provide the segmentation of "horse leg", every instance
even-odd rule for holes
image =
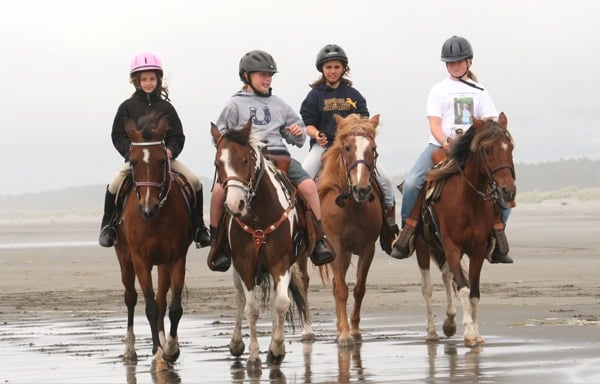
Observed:
[[[156,356],[152,359],[155,361],[161,357],[156,355],[157,351],[159,350],[160,344],[158,333],[158,328],[159,308],[155,299],[155,295],[152,283],[151,267],[142,262],[140,262],[135,264],[135,268],[138,281],[143,293],[145,301],[145,313],[150,326],[152,338],[152,354]]]
[[[451,337],[455,335],[457,328],[455,319],[456,313],[456,309],[453,296],[454,295],[453,282],[453,275],[449,268],[447,261],[441,268],[442,278],[445,287],[447,304],[446,313],[446,318],[443,324],[443,332],[447,337]]]
[[[361,343],[362,339],[360,328],[360,314],[362,303],[366,290],[366,283],[369,270],[372,262],[375,250],[374,242],[369,248],[359,255],[356,276],[356,280],[353,292],[354,301],[350,319],[350,334],[355,342]]]
[[[426,268],[420,267],[421,277],[421,291],[426,305],[427,323],[427,334],[425,338],[426,341],[438,341],[439,337],[436,330],[435,322],[433,312],[432,295],[433,287],[432,285],[430,271],[429,267]]]
[[[119,257],[121,269],[121,275],[122,283],[125,289],[124,296],[124,301],[127,308],[127,329],[125,339],[125,351],[122,358],[125,363],[133,363],[137,362],[137,354],[135,348],[134,319],[134,312],[137,301],[137,293],[135,287],[135,274],[132,263],[124,261]]]
[[[245,297],[245,304],[244,311],[248,324],[250,337],[249,352],[247,363],[247,371],[256,373],[260,371],[261,361],[259,355],[259,346],[256,327],[259,316],[259,304],[256,302],[254,289],[248,290],[243,284],[242,286]]]
[[[474,342],[476,346],[484,344],[486,342],[479,332],[477,319],[478,315],[478,306],[480,298],[480,292],[479,288],[480,284],[480,274],[486,252],[480,252],[480,256],[476,257],[472,255],[469,267],[470,293],[471,315],[473,323]]]
[[[301,340],[304,342],[314,342],[316,338],[311,324],[312,324],[310,308],[309,309],[308,295],[309,283],[310,279],[308,274],[307,265],[307,258],[305,254],[302,258],[302,255],[297,262],[298,269],[301,275],[301,280],[302,284],[301,287],[305,299],[306,307],[306,312],[304,318],[302,318],[302,336]]]
[[[157,267],[158,272],[157,291],[156,289],[155,299],[158,311],[156,324],[159,342],[159,348],[154,352],[153,361],[153,367],[155,372],[163,371],[169,369],[169,362],[171,361],[165,350],[166,341],[164,328],[164,320],[167,304],[167,294],[170,283],[170,277],[166,266],[162,265]]]
[[[267,363],[277,365],[281,364],[285,356],[285,346],[284,341],[285,335],[284,330],[286,314],[290,306],[290,300],[288,292],[291,276],[289,269],[280,279],[277,283],[274,278],[275,290],[275,296],[273,300],[272,311],[273,321],[272,336],[267,357]]]
[[[234,327],[230,341],[229,346],[230,353],[234,356],[241,356],[246,348],[242,337],[241,330],[244,312],[243,312],[246,302],[241,280],[238,272],[234,267],[233,274],[233,280],[236,291],[236,314]]]
[[[169,307],[169,313],[170,327],[169,334],[166,340],[161,340],[161,344],[164,352],[163,356],[168,362],[172,362],[176,361],[180,354],[180,350],[178,340],[178,326],[183,313],[183,309],[181,303],[181,299],[185,277],[185,258],[181,258],[171,269],[170,274],[166,274],[170,279],[171,299],[171,303]],[[163,318],[161,316],[160,322],[164,324]],[[164,338],[164,331],[161,336]]]
[[[345,277],[351,258],[351,254],[345,252],[341,254],[339,253],[335,260],[330,265],[333,271],[333,278],[332,282],[337,318],[337,341],[338,347],[347,348],[352,348],[354,345],[354,341],[349,331],[349,327],[347,311],[348,288]]]

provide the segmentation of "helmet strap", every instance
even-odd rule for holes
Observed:
[[[259,91],[253,86],[251,81],[250,76],[252,72],[245,72],[243,78],[244,76],[244,83],[252,89],[254,93],[255,94],[260,97],[270,97],[272,94],[272,88],[270,87],[268,92],[267,93],[263,93]]]

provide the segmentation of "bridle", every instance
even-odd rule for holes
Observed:
[[[483,164],[488,178],[487,187],[487,192],[480,191],[467,177],[464,173],[462,167],[458,166],[459,173],[463,176],[468,186],[486,201],[490,200],[497,204],[502,206],[503,202],[502,196],[498,188],[498,184],[494,178],[494,173],[506,168],[508,168],[511,172],[513,179],[516,179],[514,168],[511,164],[503,164],[492,169],[487,162],[481,145],[476,148],[477,162],[480,158]]]
[[[158,206],[162,207],[165,203],[171,189],[171,182],[174,178],[171,167],[171,159],[167,156],[164,141],[154,141],[150,142],[131,142],[131,147],[148,147],[161,145],[164,151],[166,159],[167,159],[166,164],[163,169],[163,179],[161,182],[145,181],[137,181],[133,168],[130,164],[132,178],[138,199],[140,198],[139,188],[145,186],[159,188],[159,202]]]
[[[346,171],[346,186],[345,190],[340,187],[340,195],[335,199],[337,206],[343,207],[345,204],[343,200],[349,199],[352,194],[352,186],[351,171],[360,164],[362,164],[368,169],[369,173],[369,185],[372,182],[376,168],[376,158],[373,165],[363,159],[355,160],[349,164],[343,151],[341,151],[340,156],[342,164]],[[357,132],[347,136],[360,136],[365,137],[369,139],[374,139],[372,135],[365,132]],[[342,146],[345,147],[346,146],[344,140],[342,140]]]

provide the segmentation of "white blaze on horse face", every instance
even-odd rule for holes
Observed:
[[[365,156],[365,152],[369,147],[369,141],[366,137],[360,136],[356,136],[355,140],[356,148],[356,160],[361,160],[366,161]],[[357,179],[356,181],[357,185],[363,185],[363,183],[367,186],[370,180],[368,178],[366,181],[360,180],[363,175],[369,178],[370,174],[368,169],[365,170],[366,166],[364,163],[358,163],[357,168],[356,166],[357,172]]]
[[[234,214],[239,214],[243,216],[247,215],[246,192],[246,186],[239,181],[235,180],[229,180],[227,185],[225,203],[228,209]],[[224,166],[224,172],[227,177],[235,176],[240,177],[232,166],[230,159],[231,155],[228,148],[223,149],[219,160]],[[240,205],[242,208],[240,211]],[[223,185],[224,189],[225,185]]]
[[[150,157],[150,151],[146,148],[144,148],[143,151],[143,162],[147,164],[149,163]]]

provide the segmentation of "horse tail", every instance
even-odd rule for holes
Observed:
[[[327,283],[331,281],[331,271],[327,264],[325,264],[318,267],[319,271],[320,279],[321,277],[322,286],[325,287],[327,286]]]
[[[304,284],[302,278],[302,273],[299,268],[295,263],[290,269],[291,274],[291,278],[289,287],[289,291],[291,295],[292,300],[298,312],[301,322],[304,323],[306,322],[308,317],[307,314],[308,309],[307,296],[307,286],[305,290]],[[292,325],[293,327],[293,316],[290,316]],[[293,315],[293,313],[290,309],[290,315]]]

